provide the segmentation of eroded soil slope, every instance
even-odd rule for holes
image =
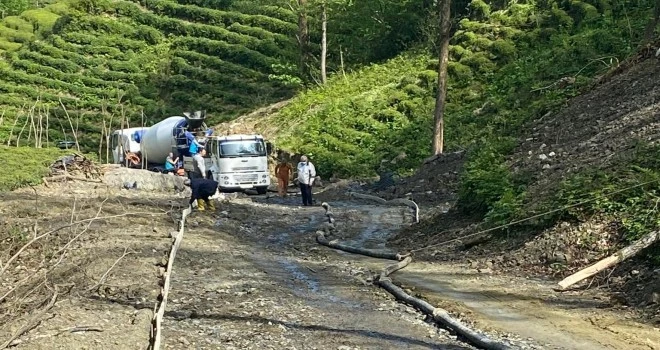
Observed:
[[[176,194],[160,194],[116,189],[100,184],[71,182],[64,184],[53,184],[48,188],[42,186],[0,194],[0,233],[3,242],[0,255],[0,343],[15,345],[17,349],[144,349],[149,345],[154,304],[160,290],[157,272],[172,243],[167,234],[176,227],[176,217],[180,212]]]

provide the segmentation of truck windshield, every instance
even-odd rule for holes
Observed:
[[[262,156],[266,156],[266,148],[262,140],[238,140],[234,141],[221,141],[219,145],[219,153],[221,157],[249,157]]]

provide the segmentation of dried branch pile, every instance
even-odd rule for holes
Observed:
[[[62,157],[55,161],[50,167],[50,177],[43,178],[43,182],[47,187],[49,182],[71,180],[94,182],[101,182],[101,178],[103,174],[102,168],[92,160],[86,157],[76,153]]]
[[[51,171],[51,176],[64,175],[79,176],[83,176],[86,178],[99,178],[103,175],[102,172],[101,167],[90,159],[76,153],[62,157],[54,162],[50,167]]]

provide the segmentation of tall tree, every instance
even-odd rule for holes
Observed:
[[[327,80],[326,68],[327,50],[327,5],[324,0],[321,4],[321,24],[322,28],[321,59],[321,80],[324,85]]]
[[[434,121],[433,142],[432,146],[434,155],[443,153],[444,137],[444,115],[447,87],[447,70],[451,24],[450,17],[451,0],[439,0],[438,3],[440,27],[439,36],[439,41],[440,45],[439,52],[438,77],[438,88],[434,114]]]
[[[298,38],[300,53],[300,63],[299,61],[300,69],[301,79],[305,80],[309,78],[309,67],[308,63],[309,53],[309,32],[307,16],[306,10],[307,6],[307,0],[298,0],[298,25],[299,29]]]

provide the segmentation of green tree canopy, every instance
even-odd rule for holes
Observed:
[[[26,10],[30,8],[31,2],[30,0],[2,0],[0,3],[0,18],[3,18],[7,16],[17,15]]]

